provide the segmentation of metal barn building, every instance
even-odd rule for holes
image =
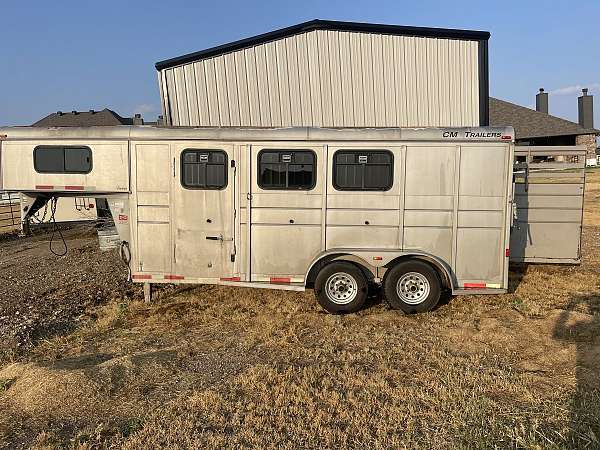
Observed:
[[[309,126],[326,127],[415,127],[438,126],[484,126],[489,124],[488,32],[315,20],[157,63],[162,107],[167,126],[241,126],[264,127]]]

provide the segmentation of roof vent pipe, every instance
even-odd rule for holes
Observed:
[[[539,92],[536,96],[536,111],[541,112],[548,114],[549,109],[548,108],[548,93],[543,90],[545,89],[540,87]]]
[[[588,89],[583,87],[582,91],[582,95],[578,99],[578,111],[579,123],[582,127],[590,129],[594,127],[593,114],[593,96],[588,94]]]
[[[63,114],[63,112],[61,111],[57,111],[57,115],[60,116],[64,115]]]

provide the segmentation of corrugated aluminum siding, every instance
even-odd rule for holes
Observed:
[[[462,126],[479,126],[479,82],[478,41],[320,30],[315,30],[222,55],[159,71],[164,116],[175,126],[246,126],[269,127],[292,126],[357,127]]]

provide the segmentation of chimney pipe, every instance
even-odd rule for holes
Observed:
[[[543,90],[545,89],[540,87],[539,92],[536,96],[536,111],[541,112],[548,114],[548,93]]]
[[[582,95],[578,99],[578,111],[579,123],[582,127],[587,128],[594,128],[593,117],[593,96],[588,94],[588,89],[583,87],[582,91]]]
[[[134,116],[133,120],[133,124],[136,125],[143,125],[144,123],[144,121],[141,114],[137,113]]]

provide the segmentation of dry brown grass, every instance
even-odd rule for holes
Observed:
[[[600,226],[600,169],[588,169],[586,176],[586,180],[584,216],[584,220],[587,225]]]
[[[72,334],[47,341],[36,347],[29,361],[0,367],[0,379],[7,387],[0,390],[0,443],[50,449],[59,447],[98,448],[110,446],[128,448],[402,448],[600,448],[600,227],[596,227],[595,209],[600,202],[592,193],[600,187],[600,172],[591,174],[586,202],[585,261],[581,267],[530,266],[511,273],[512,294],[489,297],[457,297],[428,315],[406,316],[377,303],[358,314],[341,317],[325,314],[316,304],[312,294],[205,286],[180,289],[149,306],[139,302],[112,304],[97,311],[98,319]]]

